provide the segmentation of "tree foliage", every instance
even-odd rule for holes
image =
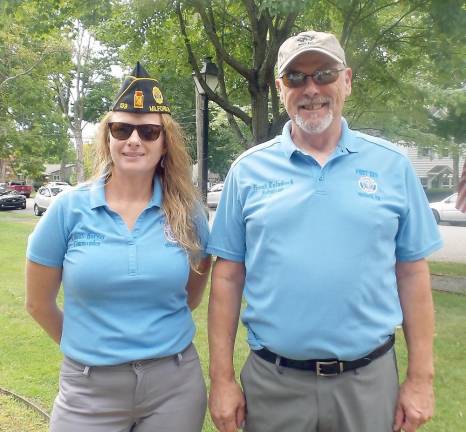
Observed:
[[[38,148],[45,149],[44,135],[64,138],[67,128],[74,135],[79,158],[80,132],[86,121],[95,121],[108,107],[118,86],[110,71],[110,65],[120,65],[127,73],[138,60],[159,80],[171,104],[175,118],[183,125],[192,143],[195,131],[193,70],[198,75],[203,57],[211,55],[219,68],[220,89],[215,93],[205,88],[210,100],[221,109],[212,110],[210,159],[220,173],[224,171],[222,160],[231,160],[225,155],[238,153],[240,149],[265,140],[279,132],[287,118],[275,89],[275,63],[279,46],[291,34],[310,29],[333,32],[339,37],[353,71],[353,93],[345,106],[345,116],[353,127],[416,145],[451,149],[452,156],[464,152],[464,106],[466,21],[464,3],[458,0],[108,0],[4,0],[0,7],[0,151],[3,156],[12,154],[12,147],[21,155],[22,136],[39,140]],[[59,154],[58,146],[54,144],[41,154]],[[80,51],[79,42],[88,37],[88,49]]]

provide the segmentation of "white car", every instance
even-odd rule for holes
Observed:
[[[71,188],[71,186],[62,184],[51,183],[40,187],[35,196],[34,201],[34,214],[37,216],[41,216],[47,209],[53,201],[57,195],[63,191]]]
[[[430,207],[437,223],[443,222],[462,223],[466,223],[466,213],[463,213],[456,209],[455,206],[458,194],[456,193],[438,202],[430,203]]]
[[[222,193],[224,184],[223,183],[219,183],[212,186],[207,194],[207,206],[210,208],[215,208],[217,207],[220,200],[221,194]]]

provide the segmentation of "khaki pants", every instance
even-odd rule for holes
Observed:
[[[367,366],[337,376],[327,377],[317,376],[315,372],[311,372],[276,366],[262,359],[254,353],[250,353],[241,373],[241,379],[247,403],[247,413],[245,431],[254,432],[392,432],[395,408],[398,394],[398,377],[395,354],[393,348]]]
[[[89,368],[68,358],[64,359],[60,374],[60,390],[54,404],[50,425],[50,432],[197,432],[201,431],[206,409],[206,390],[197,353],[192,344],[182,354],[159,359],[138,361],[116,366],[93,367]]]

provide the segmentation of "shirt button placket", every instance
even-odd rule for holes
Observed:
[[[136,257],[137,259],[136,252],[136,244],[135,239],[131,236],[129,240],[128,239],[129,257],[129,274],[132,275],[136,275],[137,271],[137,262]]]

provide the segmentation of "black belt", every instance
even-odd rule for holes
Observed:
[[[395,336],[391,335],[385,343],[367,355],[359,359],[348,361],[341,361],[337,359],[313,360],[295,360],[280,356],[272,352],[265,348],[253,351],[256,354],[263,359],[278,366],[282,366],[295,369],[311,371],[321,376],[332,376],[341,374],[347,371],[363,367],[367,365],[390,350],[394,344]]]

